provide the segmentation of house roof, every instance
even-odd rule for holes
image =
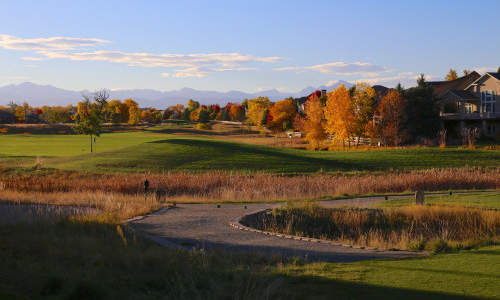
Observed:
[[[498,80],[500,80],[500,73],[496,72],[488,72],[487,74],[497,79]]]
[[[445,94],[450,90],[464,90],[474,82],[482,76],[475,71],[473,71],[467,75],[450,81],[430,81],[426,83],[430,86],[434,88],[434,93],[437,97],[441,97]]]
[[[380,85],[375,85],[371,87],[375,90],[375,91],[378,97],[382,98],[387,94],[390,89],[384,86]]]
[[[475,80],[469,84],[466,88],[467,88],[474,84],[480,80],[484,77],[486,76],[490,76],[496,79],[496,80],[500,80],[500,73],[496,72],[488,72],[486,73]]]
[[[479,98],[469,91],[465,90],[450,90],[447,92],[453,94],[456,96],[464,100],[479,100]],[[443,96],[447,94],[446,92]]]

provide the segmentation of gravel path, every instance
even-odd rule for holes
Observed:
[[[229,222],[239,220],[243,215],[282,205],[280,204],[247,204],[245,210],[245,205],[222,205],[218,209],[216,205],[200,204],[180,204],[175,208],[163,209],[153,214],[131,222],[132,226],[160,244],[188,249],[201,248],[208,250],[224,250],[228,251],[262,253],[268,255],[289,256],[300,257],[312,261],[328,261],[347,262],[368,259],[393,258],[404,258],[421,254],[403,251],[383,251],[359,249],[331,245],[298,240],[286,239],[253,232],[239,230],[229,226]],[[372,203],[385,199],[382,197],[373,197],[355,199],[328,201],[323,201],[322,205],[329,207],[351,205],[366,207]]]

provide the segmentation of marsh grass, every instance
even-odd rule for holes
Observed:
[[[493,210],[475,209],[460,207],[421,206],[410,206],[401,208],[389,209],[330,208],[323,208],[310,204],[300,206],[291,206],[276,209],[270,214],[262,215],[260,220],[256,222],[260,229],[290,234],[343,241],[351,244],[387,248],[393,248],[415,250],[430,250],[436,252],[442,252],[454,249],[467,249],[475,246],[500,242],[500,212]]]
[[[28,201],[44,203],[68,205],[86,205],[115,208],[125,204],[138,208],[143,207],[145,202],[148,207],[156,204],[145,201],[142,193],[144,179],[147,178],[152,192],[159,189],[165,192],[169,201],[181,203],[226,202],[257,202],[286,201],[292,199],[317,199],[345,195],[360,195],[374,193],[392,193],[409,192],[419,189],[431,191],[466,189],[492,189],[500,187],[500,169],[460,168],[458,169],[434,169],[404,172],[387,172],[375,174],[345,175],[335,175],[319,173],[313,175],[283,176],[264,173],[246,174],[217,171],[202,173],[173,172],[154,174],[109,174],[103,175],[64,171],[41,173],[36,172],[22,175],[0,175],[0,200],[24,202]]]

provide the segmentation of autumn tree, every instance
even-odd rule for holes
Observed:
[[[188,109],[191,111],[193,111],[199,108],[200,107],[200,103],[192,99],[189,99],[187,103]]]
[[[382,100],[376,109],[377,122],[375,131],[379,133],[379,137],[384,144],[395,145],[399,145],[404,139],[403,120],[405,112],[405,100],[399,93],[391,89]]]
[[[327,137],[326,133],[324,129],[325,125],[323,108],[319,98],[317,97],[312,97],[306,101],[304,113],[306,117],[303,119],[295,120],[295,125],[302,130],[305,134],[305,140],[309,142],[309,143],[313,149],[319,149],[320,145]]]
[[[463,70],[463,75],[466,76],[470,74],[472,72],[470,70],[466,69]]]
[[[292,128],[293,121],[297,112],[297,108],[296,107],[291,99],[287,99],[280,101],[276,102],[270,109],[270,113],[272,116],[272,120],[269,125],[269,128],[276,130],[286,130]]]
[[[372,121],[373,116],[375,108],[376,98],[376,92],[372,87],[365,83],[357,83],[354,87],[351,97],[352,101],[354,115],[353,134],[358,137],[358,144],[359,142],[359,137],[367,136],[366,133],[366,127],[368,123]]]
[[[128,119],[127,117],[127,122],[132,125],[135,125],[139,123],[141,118],[141,110],[139,107],[137,102],[131,99],[126,99],[128,100],[123,101],[127,108],[126,108]]]
[[[343,146],[346,139],[353,137],[356,131],[355,128],[355,115],[353,103],[350,94],[343,84],[338,87],[332,92],[328,94],[325,109],[325,113],[326,125],[325,129],[327,133],[333,135],[332,140],[338,142],[342,142]]]
[[[245,111],[243,107],[241,105],[237,104],[230,104],[229,109],[227,109],[229,116],[230,120],[235,121],[243,121],[245,116]]]
[[[257,98],[248,100],[248,104],[247,121],[248,124],[260,126],[261,125],[265,125],[261,122],[264,118],[264,114],[268,111],[271,106],[271,104],[270,100],[266,97],[259,97]]]
[[[458,78],[457,71],[453,69],[450,69],[448,73],[445,78],[446,81],[450,81],[454,80]]]

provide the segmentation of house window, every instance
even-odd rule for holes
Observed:
[[[481,93],[481,112],[489,113],[491,112],[495,112],[495,105],[496,103],[494,91],[484,91],[482,92]]]
[[[474,108],[473,104],[469,103],[465,103],[465,113],[469,114],[474,112]]]

